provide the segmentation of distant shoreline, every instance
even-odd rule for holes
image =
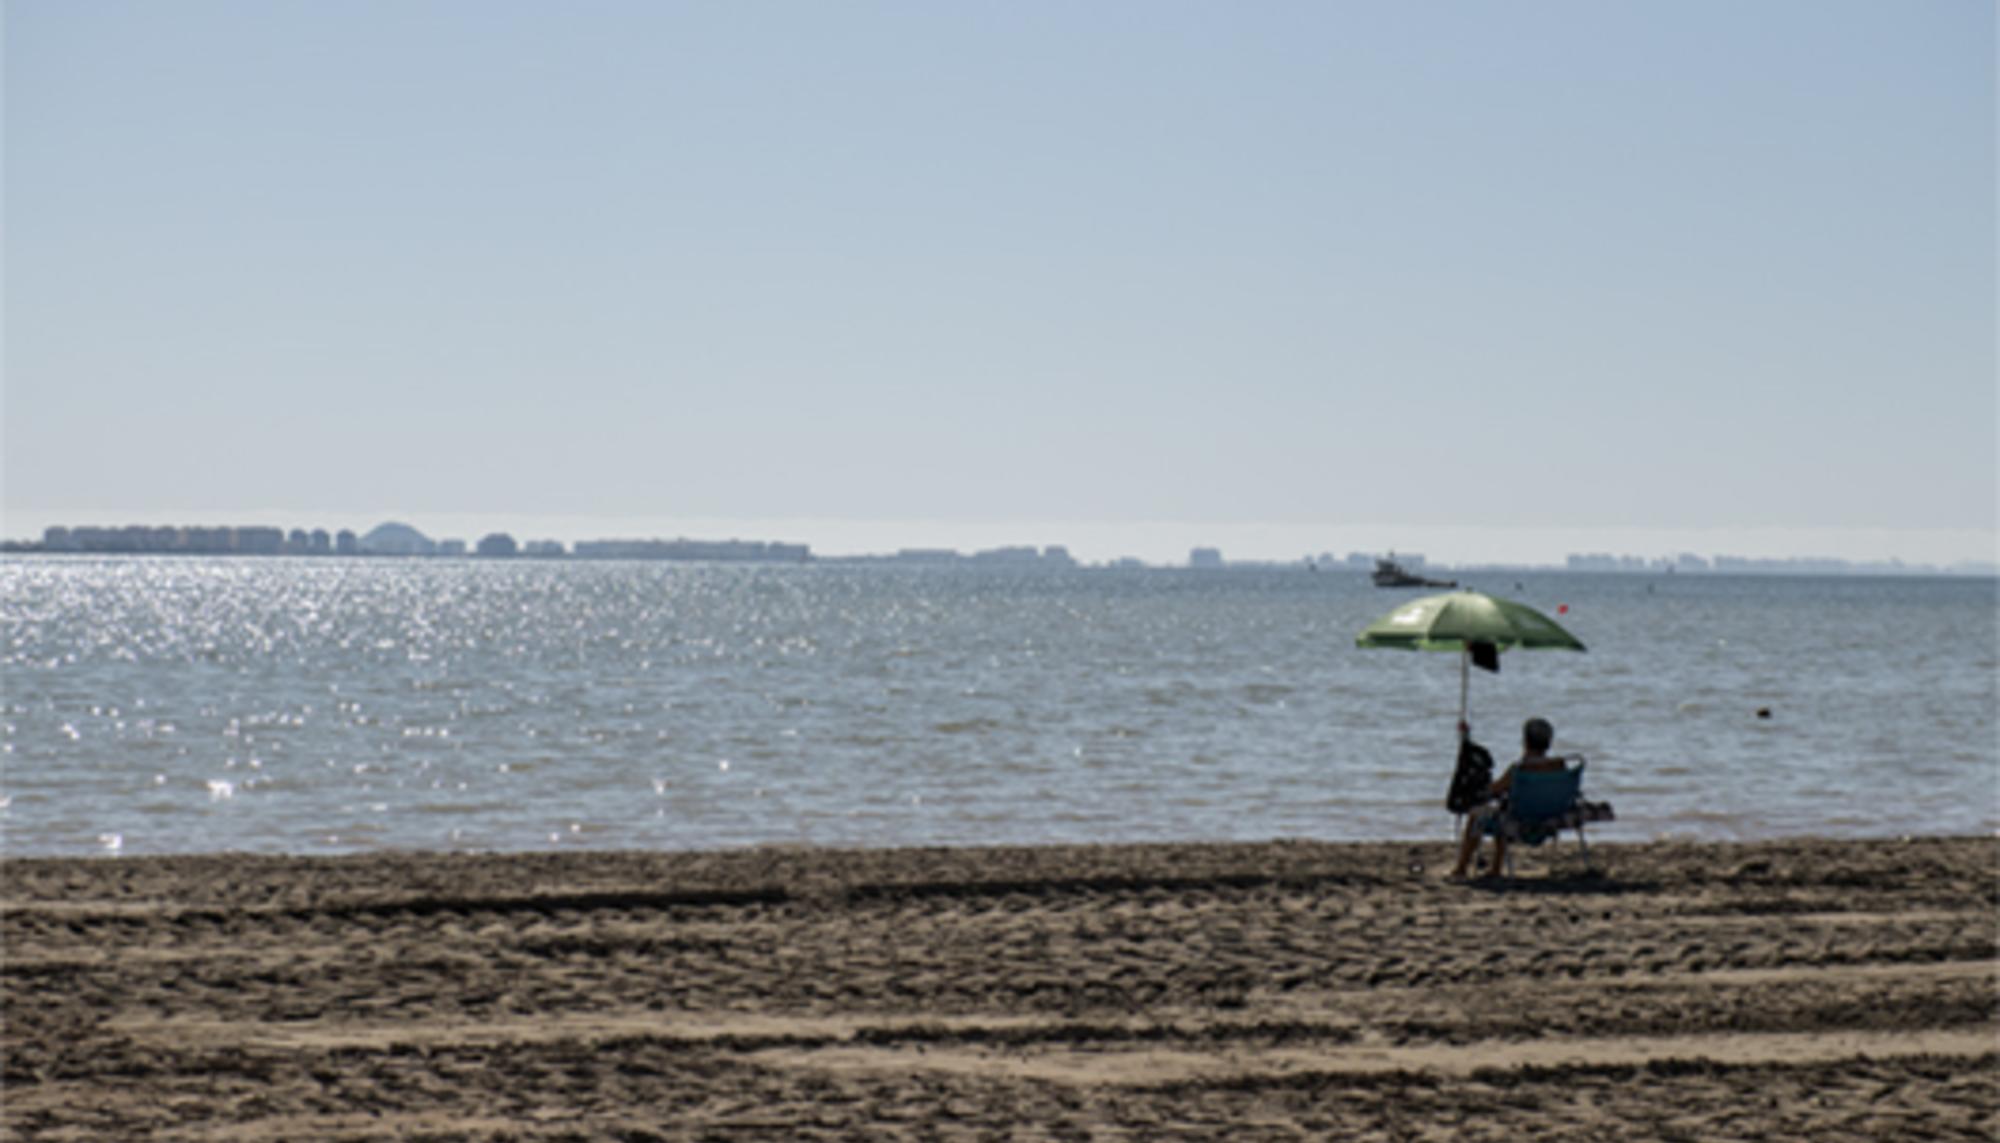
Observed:
[[[1231,560],[1207,567],[1126,559],[1095,563],[1038,553],[1032,548],[988,550],[970,553],[937,550],[849,555],[783,554],[600,554],[571,551],[519,551],[497,555],[470,550],[431,553],[273,551],[49,547],[39,541],[0,541],[0,555],[47,557],[220,558],[447,562],[654,562],[896,568],[955,567],[1099,571],[1152,570],[1209,572],[1239,570],[1297,570],[1332,575],[1366,576],[1369,569],[1349,562],[1313,563],[1303,560]],[[1914,564],[1827,559],[1720,557],[1716,565],[1699,568],[1652,565],[1630,566],[1577,562],[1561,564],[1441,563],[1423,565],[1428,571],[1461,575],[1566,574],[1708,578],[1747,577],[1956,578],[1971,579],[2000,577],[2000,563]],[[719,544],[758,542],[696,542],[707,549]]]
[[[1095,547],[1086,560],[1063,544],[1022,544],[997,527],[967,530],[915,521],[900,529],[876,527],[867,542],[839,538],[840,526],[806,520],[640,522],[601,520],[591,529],[614,538],[587,538],[575,522],[533,517],[517,521],[530,535],[518,541],[506,518],[457,518],[444,539],[392,518],[366,531],[295,526],[270,513],[232,525],[181,524],[169,519],[105,522],[68,524],[41,514],[41,537],[0,540],[0,554],[391,556],[511,558],[659,559],[740,563],[935,566],[1214,570],[1228,568],[1298,569],[1335,574],[1371,574],[1385,558],[1417,576],[1556,572],[1910,576],[2000,576],[2000,559],[1987,558],[1979,546],[1927,550],[1922,559],[1905,559],[1895,544],[1879,542],[1865,555],[1828,538],[1826,545],[1789,543],[1762,555],[1740,555],[1743,536],[1668,534],[1645,541],[1634,535],[1596,534],[1548,535],[1532,545],[1516,542],[1510,555],[1461,552],[1451,558],[1429,560],[1423,541],[1405,534],[1386,550],[1371,550],[1396,531],[1333,525],[1328,533],[1293,526],[1288,542],[1276,547],[1262,524],[1179,525],[1173,547],[1119,525],[1048,521],[1015,531],[1069,537],[1082,527]],[[811,542],[736,538],[771,533],[811,536]],[[832,554],[814,550],[830,525],[836,534]],[[1253,557],[1228,558],[1238,543],[1249,544]],[[1629,555],[1635,542],[1647,542],[1652,555]],[[904,537],[929,538],[913,547]],[[1560,561],[1542,554],[1566,550]]]

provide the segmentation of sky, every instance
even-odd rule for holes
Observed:
[[[1195,542],[1247,559],[1397,547],[1444,560],[1559,561],[1570,550],[1992,561],[1996,552],[1995,7],[1987,0],[1256,2],[400,0],[8,0],[5,7],[3,533],[26,538],[50,523],[269,522],[363,529],[391,517],[443,536],[488,527],[563,539],[684,534],[804,541],[825,552],[1062,543],[1083,558],[1181,559]]]

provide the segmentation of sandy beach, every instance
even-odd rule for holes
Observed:
[[[1450,883],[1447,845],[1294,843],[930,850],[142,858],[4,863],[4,1133],[18,1139],[1034,1139],[1993,1138],[2000,1134],[2000,840],[1922,838],[1904,841],[1598,845],[1592,872],[1567,844],[1533,852],[1507,882]]]

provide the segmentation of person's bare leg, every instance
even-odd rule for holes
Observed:
[[[1477,825],[1476,815],[1467,815],[1457,863],[1451,875],[1459,879],[1467,876],[1470,864],[1477,847],[1480,835]]]
[[[1504,876],[1506,854],[1509,842],[1504,834],[1496,833],[1493,861],[1492,876]]]

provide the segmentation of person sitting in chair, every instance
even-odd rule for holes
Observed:
[[[1523,756],[1494,781],[1489,792],[1493,800],[1508,794],[1516,770],[1536,772],[1561,771],[1566,763],[1562,757],[1547,754],[1555,731],[1547,720],[1538,717],[1527,720],[1523,729]],[[1474,809],[1467,816],[1457,863],[1451,875],[1456,878],[1467,877],[1481,836],[1496,817],[1499,809],[1490,802],[1486,806]],[[1503,868],[1508,842],[1504,834],[1496,833],[1492,870],[1496,872]]]

